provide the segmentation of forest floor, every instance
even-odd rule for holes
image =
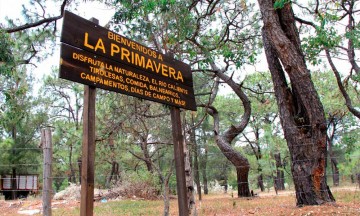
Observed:
[[[355,187],[339,187],[331,189],[336,199],[336,203],[327,204],[319,206],[313,206],[297,207],[294,191],[280,191],[277,196],[273,191],[257,193],[259,195],[251,198],[238,198],[234,197],[235,193],[210,194],[203,197],[202,201],[196,200],[196,210],[198,215],[225,216],[260,215],[269,216],[281,215],[288,216],[301,216],[356,215],[360,215],[360,188]],[[143,200],[135,199],[113,200],[104,200],[95,202],[94,215],[99,216],[124,215],[162,215],[163,211],[163,200]],[[32,198],[24,200],[8,201],[0,200],[0,215],[18,216],[25,215],[41,215],[40,212],[42,206],[40,198]],[[59,215],[66,216],[79,215],[80,201],[74,200],[52,200],[52,215]],[[170,215],[178,215],[177,203],[177,199],[172,199],[170,206]]]

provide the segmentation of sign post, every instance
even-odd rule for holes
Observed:
[[[180,110],[179,108],[171,107],[171,111],[172,131],[173,136],[174,152],[177,187],[178,201],[179,216],[184,216],[189,215],[188,205],[187,200],[187,191],[185,173],[185,162],[183,140],[182,129],[181,125]]]
[[[84,88],[84,97],[83,120],[83,134],[82,153],[81,188],[80,213],[81,216],[93,216],[94,187],[95,163],[95,116],[96,88],[91,86],[85,85]],[[98,24],[98,20],[92,18],[91,21]]]
[[[172,122],[177,185],[179,209],[179,215],[184,216],[189,215],[184,161],[184,138],[182,134],[180,115],[180,108],[196,111],[196,107],[191,70],[189,65],[154,50],[98,25],[96,18],[91,22],[65,10],[61,38],[61,53],[59,77],[65,79],[84,84],[83,138],[82,151],[81,188],[81,203],[80,216],[93,216],[95,143],[95,108],[96,88],[99,88],[165,104],[171,106],[171,116]]]

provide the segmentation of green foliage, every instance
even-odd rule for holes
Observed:
[[[345,175],[349,176],[350,175],[355,175],[359,173],[360,173],[360,168],[359,170],[360,164],[360,159],[359,161],[360,155],[360,145],[358,133],[360,132],[359,129],[355,130],[354,130],[350,133],[344,134],[341,140],[341,146],[342,148],[346,147],[344,160],[339,166],[340,171]]]
[[[15,62],[14,57],[12,54],[11,48],[15,45],[9,36],[4,30],[0,29],[0,75],[2,75],[9,76],[11,73],[13,66],[14,68]]]
[[[52,187],[55,192],[57,192],[62,191],[66,189],[68,186],[69,188],[69,183],[67,178],[62,178],[58,179],[53,179],[56,180],[51,183],[53,184]]]
[[[350,30],[345,33],[345,38],[350,39],[352,41],[352,45],[355,49],[359,49],[360,47],[360,23],[356,23],[356,26],[355,24],[354,29]]]
[[[334,113],[338,112],[340,113],[347,112],[347,108],[346,108],[344,99],[338,89],[335,77],[331,71],[314,71],[312,74],[312,79],[314,83],[316,89],[318,93],[325,110],[325,113]]]
[[[320,25],[316,27],[316,34],[313,36],[305,37],[303,40],[302,46],[307,57],[313,65],[317,65],[321,62],[319,58],[318,58],[321,51],[325,48],[332,49],[339,45],[342,40],[343,40],[334,26],[332,26],[330,21],[333,21],[334,17],[333,19],[330,14],[325,14],[325,16],[320,18]]]
[[[277,9],[282,9],[285,5],[286,4],[290,3],[290,0],[276,0],[274,3],[274,7],[275,11]]]

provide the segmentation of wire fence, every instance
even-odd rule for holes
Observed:
[[[202,194],[204,189],[203,173],[212,172],[223,173],[225,168],[229,172],[236,173],[235,169],[250,168],[250,175],[247,181],[240,181],[236,180],[235,184],[249,184],[250,190],[254,191],[253,195],[268,197],[273,200],[273,204],[277,202],[273,197],[282,196],[286,196],[299,197],[307,195],[309,192],[296,192],[293,180],[305,180],[317,176],[312,174],[307,174],[299,176],[294,176],[290,171],[290,161],[286,161],[286,169],[280,168],[283,172],[281,177],[276,177],[276,168],[274,158],[266,158],[268,166],[272,168],[271,172],[262,172],[258,172],[257,167],[252,167],[253,165],[258,166],[259,164],[255,161],[251,165],[247,164],[242,166],[234,166],[228,162],[224,164],[218,164],[208,163],[205,167],[201,162],[198,168],[192,167],[192,175],[199,172]],[[332,180],[334,176],[329,169],[325,175],[331,191],[346,190],[351,190],[352,196],[355,199],[360,196],[360,175],[356,176],[357,172],[352,174],[340,172],[337,176],[340,185],[334,186]],[[106,173],[110,173],[111,166],[107,171],[96,172],[96,166],[110,165],[106,160],[96,158],[95,163],[95,188],[107,191],[116,190],[116,188],[111,188],[103,184],[111,177],[120,177],[118,184],[111,186],[121,187],[127,183],[122,180],[125,171],[134,170],[134,167],[123,165],[119,175],[111,175]],[[49,192],[53,195],[58,192],[58,188],[52,188],[48,190],[43,190],[42,185],[44,180],[40,169],[46,165],[44,162],[24,163],[16,163],[8,164],[0,162],[0,169],[5,168],[21,168],[26,170],[26,167],[38,167],[39,173],[35,173],[38,175],[38,181],[35,196],[40,197],[42,193]],[[54,182],[71,182],[75,184],[79,187],[79,182],[81,178],[78,161],[70,163],[66,163],[63,161],[54,161],[49,165],[56,166],[61,166],[74,167],[73,173],[64,173],[62,176],[59,172],[49,178]],[[230,194],[237,194],[236,187],[231,187],[234,185],[234,180],[226,179],[228,181],[219,180],[219,177],[210,176],[207,187],[210,193],[218,193],[222,194],[226,191]],[[43,154],[43,149],[39,148],[4,148],[0,150],[0,155],[5,152],[18,151],[39,151],[39,159]],[[306,165],[318,160],[312,159],[305,159],[303,160],[293,160],[291,163],[296,164],[301,164]],[[2,177],[0,182],[2,185],[4,181],[11,182],[19,179],[11,176],[11,173],[6,173],[7,177]],[[214,158],[218,158],[223,157],[226,162],[223,152],[208,152],[207,156]],[[275,187],[275,178],[285,183],[285,190],[277,190]],[[264,192],[258,186],[258,176],[263,173],[263,182],[266,184]],[[0,191],[3,193],[23,192],[25,190],[12,188]],[[360,156],[347,156],[346,160],[360,161]],[[346,159],[345,156],[330,157],[339,161]],[[321,193],[327,193],[327,190],[317,190]],[[195,190],[194,196],[197,197],[198,191]],[[144,162],[139,159],[139,164]],[[101,196],[100,192],[95,196]],[[160,188],[159,194],[163,193]],[[205,154],[201,153],[199,158]],[[176,193],[174,188],[172,193]],[[224,153],[233,153],[232,151]],[[328,164],[330,158],[328,155]],[[193,187],[196,188],[196,183]],[[317,175],[322,177],[324,175]],[[313,145],[312,143],[307,145]],[[130,191],[132,188],[128,188]]]

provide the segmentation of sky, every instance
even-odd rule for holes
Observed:
[[[86,19],[94,17],[98,19],[101,26],[103,26],[110,20],[112,15],[114,14],[114,10],[107,8],[103,4],[91,1],[86,1],[88,2],[80,4],[77,8],[76,14]],[[0,23],[4,22],[6,16],[13,19],[17,18],[21,18],[21,14],[22,4],[27,4],[28,0],[11,0],[11,6],[9,6],[9,0],[0,0]],[[55,50],[53,55],[43,62],[37,64],[37,67],[32,70],[31,73],[35,78],[39,80],[45,75],[50,74],[53,66],[58,66],[60,58],[60,42],[56,41],[58,50]],[[263,54],[257,58],[261,59],[261,63],[254,66],[248,66],[242,70],[241,74],[245,74],[250,71],[267,71],[268,69],[266,59],[264,54]],[[59,1],[56,6],[52,1],[47,1],[48,8],[51,12],[51,14],[58,15],[61,1]],[[57,25],[61,29],[61,19]]]

